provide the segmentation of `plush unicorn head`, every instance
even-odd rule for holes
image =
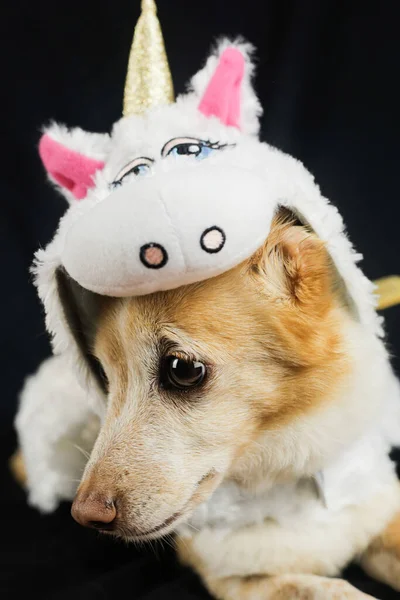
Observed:
[[[222,40],[210,56],[204,67],[191,80],[188,92],[173,103],[147,107],[141,114],[128,114],[115,124],[110,135],[89,133],[76,129],[69,131],[64,126],[52,125],[46,130],[40,142],[40,155],[50,178],[71,203],[53,241],[44,251],[39,251],[36,260],[37,285],[47,313],[47,325],[54,338],[55,351],[60,352],[75,347],[62,303],[60,272],[85,290],[114,297],[147,294],[180,286],[215,276],[237,265],[255,252],[267,238],[273,214],[282,205],[291,209],[300,220],[308,224],[327,245],[356,317],[379,335],[381,326],[374,310],[373,287],[356,266],[358,258],[343,232],[342,220],[336,209],[322,196],[312,177],[299,161],[258,140],[261,108],[251,84],[253,69],[251,60],[252,48],[247,43]]]
[[[249,46],[223,41],[208,60],[205,68],[192,79],[190,92],[178,98],[177,103],[154,108],[143,115],[124,117],[114,125],[111,136],[86,133],[78,129],[69,131],[55,124],[47,130],[40,142],[40,155],[51,178],[72,204],[58,235],[64,239],[60,255],[62,267],[82,286],[97,293],[115,296],[144,294],[201,280],[225,271],[248,256],[260,246],[268,230],[275,205],[274,177],[265,177],[263,164],[271,151],[256,140],[260,107],[250,83],[252,69]]]

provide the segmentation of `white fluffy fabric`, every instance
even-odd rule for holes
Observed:
[[[53,511],[63,499],[69,500],[73,497],[87,460],[87,453],[91,450],[99,430],[99,419],[91,410],[87,392],[79,384],[74,371],[68,369],[62,356],[54,356],[45,361],[34,375],[28,377],[21,393],[19,410],[16,420],[16,427],[28,477],[27,483],[30,504],[44,512]]]
[[[110,138],[109,134],[91,133],[86,132],[80,128],[73,128],[69,130],[66,126],[54,122],[43,128],[43,135],[48,134],[55,141],[61,144],[68,149],[73,150],[95,160],[104,161],[109,153],[109,146]],[[71,204],[75,203],[76,199],[72,193],[66,188],[61,186],[48,172],[48,178],[55,187],[67,200]]]
[[[199,99],[204,93],[208,83],[214,72],[223,51],[228,47],[233,46],[240,50],[245,57],[246,61],[246,68],[243,82],[241,88],[241,109],[240,128],[243,133],[251,135],[257,135],[260,127],[259,119],[263,112],[261,105],[255,93],[252,83],[252,79],[254,75],[254,64],[252,60],[255,48],[247,42],[243,41],[240,38],[233,42],[227,39],[223,39],[218,43],[206,62],[204,68],[197,72],[190,82],[188,89],[189,92],[193,92],[193,101],[197,104]]]
[[[110,138],[109,134],[89,133],[79,128],[75,128],[69,129],[64,125],[53,122],[49,125],[43,128],[43,133],[48,134],[56,141],[70,149],[78,152],[88,157],[98,160],[103,161],[109,153],[109,144]]]

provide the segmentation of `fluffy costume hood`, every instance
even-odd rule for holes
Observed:
[[[90,133],[53,124],[44,131],[38,150],[50,179],[67,200],[69,206],[51,243],[37,252],[33,269],[37,288],[45,309],[47,330],[51,333],[54,354],[24,386],[16,425],[27,469],[30,502],[44,511],[53,510],[61,499],[74,497],[73,476],[80,477],[83,457],[71,447],[72,442],[88,452],[95,438],[100,421],[93,415],[103,416],[105,408],[104,395],[94,370],[89,368],[79,343],[79,330],[65,301],[63,286],[66,279],[75,286],[77,302],[92,294],[117,297],[148,294],[211,278],[234,267],[251,256],[266,241],[274,213],[282,206],[289,208],[324,241],[335,266],[354,317],[372,337],[383,337],[382,322],[375,309],[374,285],[366,278],[358,266],[361,256],[355,252],[345,233],[342,219],[336,208],[322,195],[312,176],[299,161],[260,141],[258,136],[261,108],[252,86],[253,67],[251,46],[241,41],[222,40],[212,52],[205,65],[191,80],[188,91],[173,104],[150,109],[142,115],[124,117],[115,124],[110,135]],[[398,411],[398,385],[391,374],[389,395],[393,403],[387,410],[389,423]],[[398,424],[393,430],[384,434],[385,439],[398,439]]]
[[[248,44],[223,40],[210,55],[204,67],[191,80],[188,93],[178,97],[176,103],[152,109],[141,116],[124,117],[114,125],[111,135],[86,133],[80,129],[69,130],[55,123],[46,129],[40,143],[40,154],[49,176],[70,203],[53,240],[45,249],[37,251],[34,269],[36,285],[45,308],[47,327],[52,336],[54,352],[69,357],[73,366],[79,362],[79,351],[62,303],[58,274],[64,272],[84,289],[97,294],[117,297],[146,294],[174,288],[213,277],[232,268],[252,255],[267,238],[273,214],[281,206],[288,207],[324,241],[340,276],[356,318],[375,335],[382,336],[381,321],[375,311],[374,287],[357,266],[361,256],[354,251],[345,233],[342,219],[336,208],[322,195],[312,176],[301,163],[258,139],[260,105],[251,84],[253,70],[252,49]]]

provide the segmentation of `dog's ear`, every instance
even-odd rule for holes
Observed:
[[[281,302],[285,302],[306,312],[322,316],[329,307],[332,300],[333,273],[334,269],[332,261],[323,242],[289,210],[281,208],[276,214],[272,222],[270,232],[264,245],[251,259],[253,269],[263,275],[265,282],[265,288],[270,297]]]
[[[93,352],[99,319],[105,300],[103,297],[87,290],[82,287],[66,273],[65,269],[59,268],[56,274],[58,292],[66,322],[79,349],[82,358],[86,363],[90,371],[95,378],[101,389],[106,393],[108,385],[106,377],[103,369]]]
[[[282,347],[285,357],[289,357],[298,364],[309,364],[318,360],[325,352],[325,348],[335,331],[331,328],[332,320],[330,316],[334,308],[344,303],[341,297],[340,285],[335,267],[323,241],[307,226],[301,223],[294,214],[286,209],[280,209],[274,217],[268,237],[264,245],[250,260],[250,269],[258,284],[258,289],[267,300],[266,304],[270,318],[279,332],[278,339],[287,341]]]

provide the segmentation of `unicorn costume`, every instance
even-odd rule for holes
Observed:
[[[280,206],[288,207],[324,241],[343,283],[353,315],[374,340],[383,336],[382,322],[375,312],[374,287],[358,267],[360,255],[355,253],[344,232],[342,219],[336,208],[323,197],[311,174],[297,160],[258,140],[261,107],[252,87],[252,46],[241,41],[221,40],[204,66],[191,80],[188,91],[173,102],[172,84],[153,0],[146,0],[135,33],[129,65],[124,104],[124,116],[114,126],[110,135],[90,133],[53,124],[45,130],[38,150],[50,178],[70,203],[51,244],[37,252],[34,266],[35,280],[46,314],[46,324],[52,339],[54,353],[25,384],[16,424],[26,464],[30,503],[44,511],[52,511],[62,499],[71,499],[85,460],[74,445],[91,450],[104,412],[103,392],[94,376],[82,361],[76,335],[64,308],[59,273],[63,273],[90,292],[116,297],[150,294],[210,278],[229,270],[252,255],[267,238],[273,216]],[[391,445],[400,442],[400,391],[382,341],[380,343],[385,386],[382,390],[382,417],[378,429],[381,450],[378,465],[390,479],[396,477],[387,452]]]

